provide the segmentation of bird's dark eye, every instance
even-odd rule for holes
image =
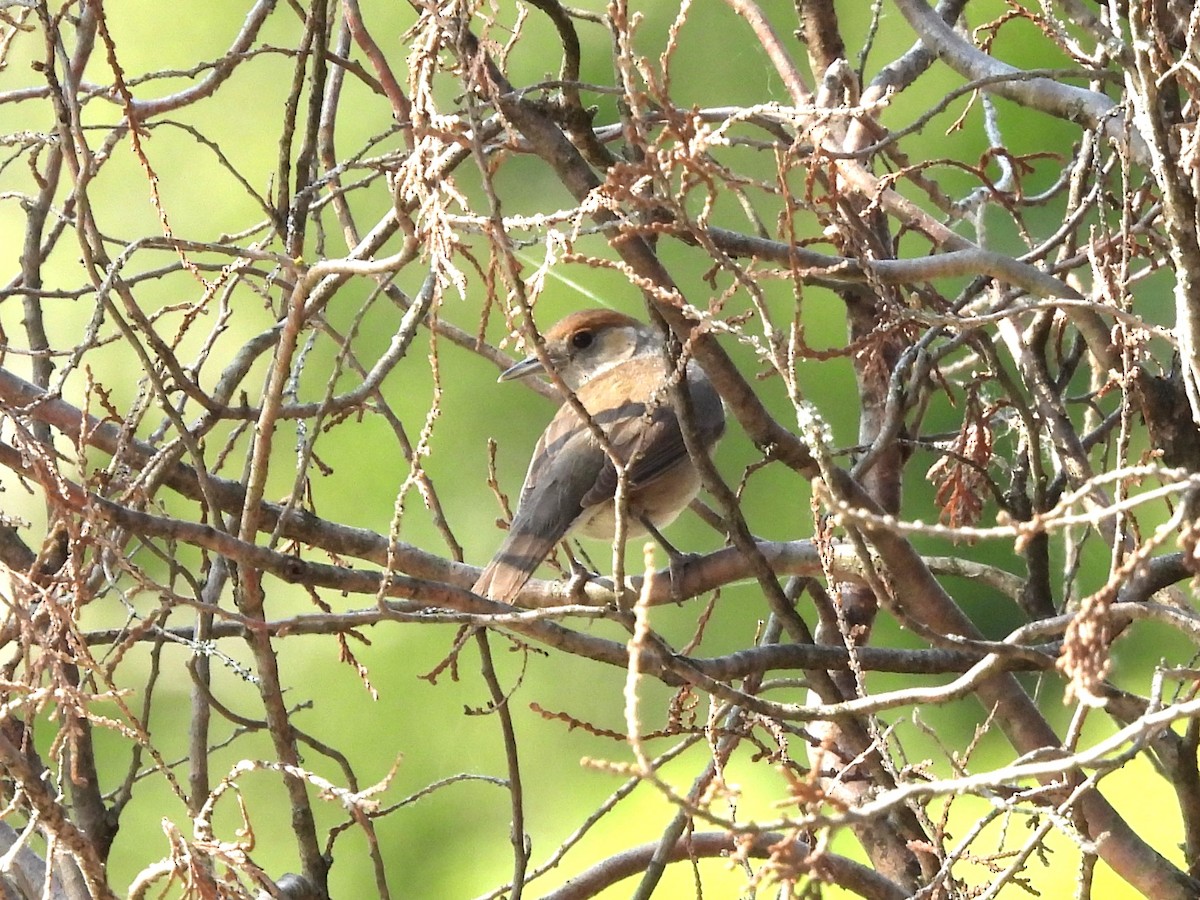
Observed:
[[[591,346],[594,340],[594,333],[588,330],[582,330],[574,333],[571,337],[571,344],[577,349],[583,350]]]

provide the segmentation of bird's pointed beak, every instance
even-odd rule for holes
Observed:
[[[533,374],[544,372],[544,369],[539,359],[535,356],[530,356],[507,369],[500,374],[497,380],[500,382],[509,381],[526,377]]]

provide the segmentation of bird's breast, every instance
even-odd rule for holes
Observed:
[[[658,530],[672,523],[700,490],[700,477],[690,459],[685,458],[647,486],[630,490],[627,500],[627,514],[625,524],[625,537],[630,538],[642,537],[648,533],[641,520],[645,518]],[[578,531],[587,537],[609,541],[614,539],[616,532],[615,500],[609,500],[587,509],[578,523]]]

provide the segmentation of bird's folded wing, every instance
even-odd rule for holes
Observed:
[[[593,414],[593,419],[607,435],[613,451],[627,466],[627,474],[630,490],[643,487],[669,472],[687,459],[688,455],[677,413],[669,401],[669,393],[659,365],[655,360],[655,366],[644,378],[631,382],[621,402]],[[708,381],[697,372],[688,382],[699,443],[706,448],[714,444],[724,430],[724,413],[719,396]],[[584,507],[606,501],[615,495],[617,483],[616,468],[606,454],[606,464],[599,473],[594,487],[583,499]],[[586,385],[579,395],[586,408],[592,408]]]
[[[589,504],[585,499],[593,489],[604,468],[609,464],[607,456],[589,429],[569,405],[563,405],[537,443],[522,490],[514,523],[552,536],[550,546],[563,537]],[[544,497],[554,502],[540,502]]]
[[[536,446],[520,497],[518,508],[502,546],[476,582],[474,591],[503,602],[512,602],[537,567],[559,541],[563,539],[585,508],[584,499],[593,488],[608,460],[590,432],[569,407],[561,409]]]

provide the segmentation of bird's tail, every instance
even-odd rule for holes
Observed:
[[[557,540],[514,529],[510,531],[498,553],[482,572],[472,589],[474,593],[496,601],[511,604],[544,558],[548,555]]]

